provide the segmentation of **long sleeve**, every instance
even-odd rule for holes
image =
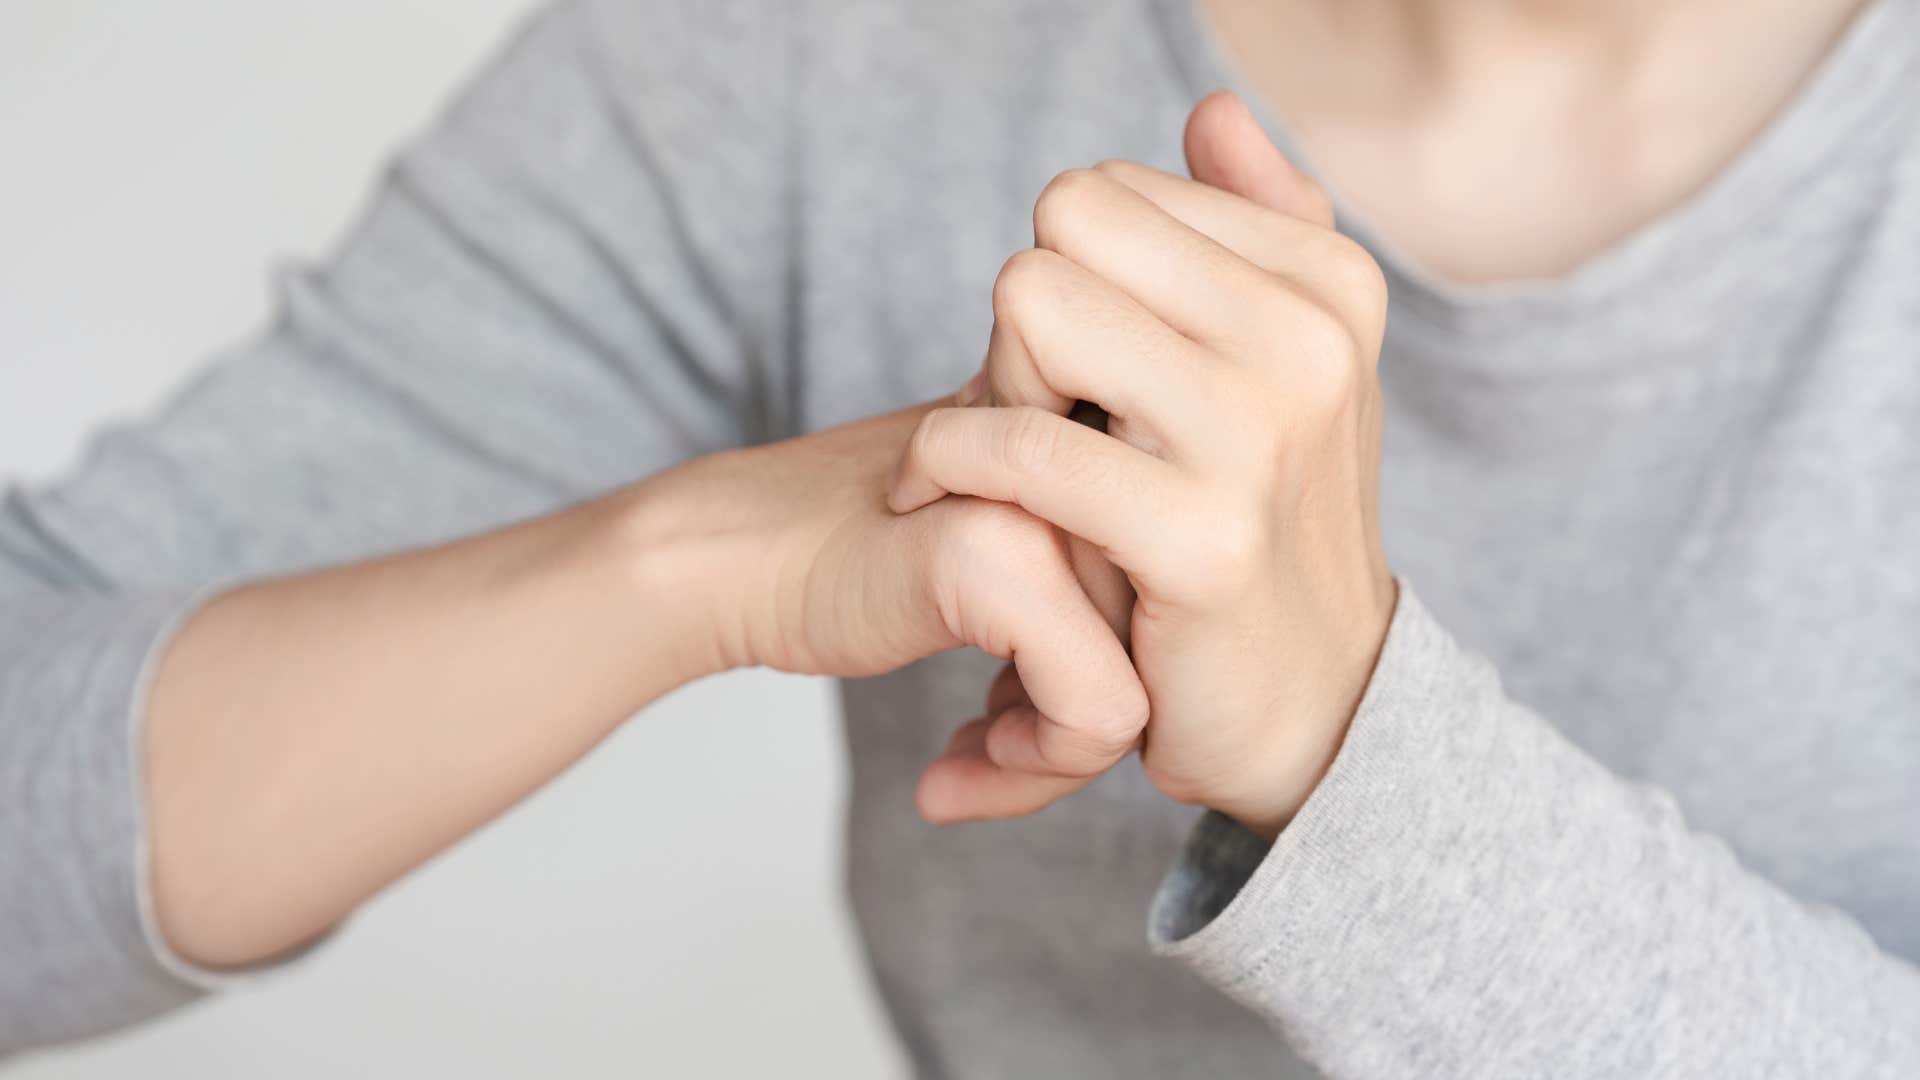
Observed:
[[[1881,951],[1856,923],[1835,910],[1804,903],[1744,868],[1721,841],[1689,830],[1669,795],[1619,779],[1505,694],[1490,664],[1460,649],[1411,592],[1405,589],[1375,676],[1335,763],[1300,814],[1270,848],[1222,817],[1204,817],[1156,898],[1150,931],[1157,946],[1280,1027],[1310,1059],[1333,1077],[1556,1076],[1920,1076],[1920,972]]]
[[[8,488],[0,505],[0,1054],[119,1026],[179,1003],[219,980],[166,954],[147,913],[140,737],[143,679],[166,634],[211,586],[427,543],[545,512],[704,451],[764,437],[778,428],[784,226],[780,223],[782,12],[689,2],[641,5],[564,4],[535,17],[431,131],[398,158],[362,221],[327,265],[288,276],[277,323],[259,339],[224,356],[152,419],[106,433],[67,475],[45,486]]]

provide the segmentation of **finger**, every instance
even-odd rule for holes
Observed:
[[[1057,775],[1093,776],[1129,751],[1146,721],[1147,697],[1124,647],[1073,577],[1060,532],[1011,507],[968,499],[943,501],[949,515],[965,512],[949,528],[938,556],[939,605],[955,638],[1011,661],[1030,700],[1045,717],[1045,769]],[[1004,410],[959,410],[982,415]]]
[[[1004,665],[989,688],[986,701],[986,717],[990,718],[1014,704],[1032,704],[1023,685],[1019,679],[1017,667],[1009,663]]]
[[[1118,288],[1179,333],[1212,347],[1238,349],[1262,343],[1271,334],[1246,299],[1279,288],[1274,277],[1203,233],[1185,224],[1127,185],[1096,169],[1075,169],[1058,175],[1041,194],[1034,208],[1035,246],[1055,251]]]
[[[1130,161],[1103,161],[1096,170],[1126,185],[1184,224],[1217,241],[1247,261],[1298,286],[1354,326],[1372,326],[1383,320],[1386,291],[1377,264],[1358,243],[1332,229],[1274,210],[1218,188]]]
[[[1053,763],[1062,753],[1056,743],[1062,728],[1052,723],[1032,704],[1015,704],[991,717],[984,732],[984,752],[989,760],[1002,768],[1016,772],[1045,776],[1059,774]]]
[[[1243,197],[1268,208],[1330,229],[1335,222],[1331,202],[1323,188],[1289,161],[1269,137],[1241,99],[1230,91],[1220,90],[1209,95],[1196,105],[1189,117],[1184,136],[1185,155],[1193,180]]]
[[[992,762],[1004,769],[1049,776],[1055,771],[1047,765],[1047,755],[1041,744],[1046,737],[1042,730],[1044,719],[1035,705],[1012,705],[996,714],[989,714],[988,724],[982,737],[982,750]]]
[[[1120,289],[1057,252],[1033,247],[1017,253],[1004,264],[993,289],[994,324],[987,362],[987,404],[1026,405],[1065,415],[1075,401],[1092,401],[1113,417],[1137,426],[1148,439],[1163,431],[1165,417],[1187,414],[1199,404],[1192,390],[1194,370],[1212,358]]]
[[[949,494],[969,495],[1013,505],[1098,546],[1107,557],[1129,572],[1149,572],[1156,539],[1181,502],[1179,472],[1174,465],[1065,418],[1032,408],[936,409],[924,416],[907,445],[887,501],[896,513],[907,513]]]
[[[1069,560],[1077,581],[1124,646],[1130,644],[1133,607],[1136,594],[1124,571],[1107,559],[1098,548],[1079,536],[1068,535]]]
[[[936,824],[950,824],[967,821],[1011,818],[1033,813],[1090,784],[1093,777],[1051,777],[1011,771],[993,763],[979,746],[987,724],[984,720],[973,721],[955,735],[955,743],[967,746],[962,750],[949,752],[928,765],[917,784],[916,801],[921,816]]]
[[[986,735],[992,713],[985,717],[977,718],[962,725],[952,734],[942,756],[961,757],[979,755],[985,753]]]
[[[1012,325],[1003,298],[1009,274],[1020,273],[1012,268],[1022,256],[1018,254],[1004,265],[994,287],[994,317],[985,364],[977,377],[983,380],[980,395],[964,394],[959,404],[987,407],[1010,405],[1028,405],[1063,415],[1071,410],[1075,397],[1052,387],[1029,351],[1025,337]]]

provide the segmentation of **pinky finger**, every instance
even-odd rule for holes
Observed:
[[[917,786],[916,801],[921,817],[937,825],[1025,816],[1037,811],[1089,784],[1093,778],[1043,776],[1006,769],[987,758],[984,747],[988,722],[982,718],[962,726],[953,736],[947,752],[926,767]]]

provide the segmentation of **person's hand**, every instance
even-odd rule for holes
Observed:
[[[1235,100],[1216,96],[1195,112],[1187,146],[1197,174],[1222,173],[1225,186],[1262,197],[1265,206],[1220,188],[1119,161],[1060,175],[1035,206],[1036,247],[1009,260],[995,287],[996,330],[984,378],[961,395],[1003,408],[936,408],[919,422],[888,500],[895,512],[912,513],[950,493],[1014,503],[1092,543],[1137,589],[1130,625],[1133,660],[1152,702],[1142,758],[1148,777],[1171,798],[1216,808],[1270,839],[1290,820],[1332,760],[1371,673],[1397,598],[1378,538],[1377,507],[1380,407],[1375,367],[1385,320],[1386,287],[1371,257],[1330,227],[1324,197],[1293,172]],[[921,809],[938,821],[1003,815],[1015,792],[1054,796],[1082,780],[1032,686],[1016,671],[995,684],[988,717],[965,727],[922,780]],[[1074,400],[1095,402],[1110,416],[1105,433],[1064,417]]]
[[[698,612],[684,623],[704,628],[694,636],[707,654],[691,666],[708,671],[758,664],[799,673],[857,676],[883,673],[944,650],[970,645],[1012,662],[1027,694],[1047,715],[1039,724],[1050,750],[1052,777],[1007,785],[993,792],[998,815],[1026,813],[1130,753],[1146,720],[1145,694],[1116,633],[1077,584],[1060,531],[1011,504],[956,498],[904,517],[887,510],[886,493],[896,462],[929,407],[922,406],[787,441],[699,458],[639,485],[629,527],[650,557],[638,563],[640,572],[666,579],[650,594],[675,596]]]

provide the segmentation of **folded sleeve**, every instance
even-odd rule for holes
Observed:
[[[1317,1065],[1333,1077],[1672,1076],[1920,1076],[1920,972],[1878,949],[1867,933],[1841,912],[1800,901],[1741,866],[1723,842],[1689,830],[1669,795],[1615,777],[1530,711],[1506,698],[1491,665],[1462,649],[1405,588],[1375,675],[1336,761],[1304,809],[1271,847],[1218,814],[1202,818],[1154,900],[1149,931],[1155,945],[1275,1024]]]
[[[196,970],[165,950],[148,913],[140,738],[145,679],[170,630],[221,584],[356,559],[495,527],[617,487],[691,455],[781,433],[783,267],[784,5],[678,2],[646,5],[563,3],[534,15],[431,129],[396,158],[361,221],[330,260],[285,276],[277,320],[263,335],[221,356],[155,416],[105,432],[67,473],[47,483],[0,488],[0,1055],[123,1025],[185,1001],[230,977]]]

